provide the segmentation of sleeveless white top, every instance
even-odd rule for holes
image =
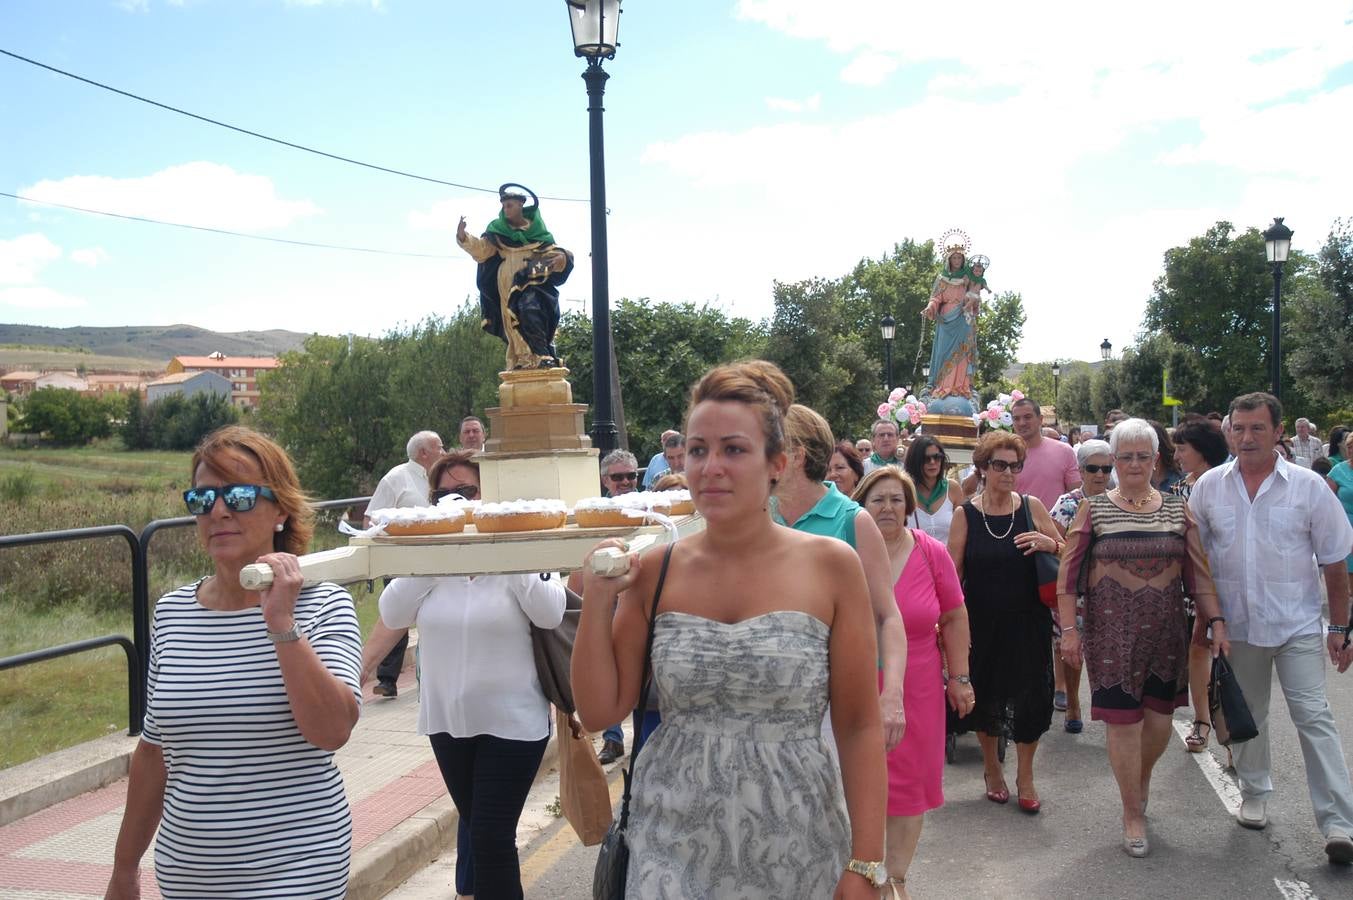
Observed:
[[[918,528],[946,545],[954,513],[954,508],[947,492],[942,503],[933,514],[926,512],[919,504],[915,509],[911,522],[912,526]]]

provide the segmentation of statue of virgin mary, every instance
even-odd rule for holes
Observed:
[[[929,413],[947,415],[970,416],[979,406],[973,383],[976,371],[977,353],[976,330],[982,290],[986,288],[984,274],[988,261],[985,257],[975,257],[970,263],[967,254],[969,244],[965,234],[955,231],[946,234],[942,241],[944,264],[934,283],[931,296],[921,315],[935,322],[935,334],[930,357],[930,374],[922,396]]]

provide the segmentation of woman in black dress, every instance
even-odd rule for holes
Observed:
[[[982,489],[953,519],[948,545],[962,584],[971,627],[971,678],[977,703],[969,721],[978,734],[984,760],[987,799],[997,803],[1008,803],[1009,792],[997,751],[997,740],[1003,734],[1015,743],[1018,761],[1016,783],[1019,807],[1027,813],[1037,814],[1042,806],[1033,782],[1033,761],[1040,738],[1050,728],[1054,687],[1051,650],[1052,620],[1050,610],[1040,602],[1032,554],[1037,551],[1059,553],[1063,545],[1045,508],[1037,498],[1014,493],[1016,476],[1022,469],[1026,450],[1024,442],[1012,433],[993,431],[983,436],[973,454]]]

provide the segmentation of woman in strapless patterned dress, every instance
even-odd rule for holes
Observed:
[[[694,387],[687,422],[687,478],[706,531],[684,539],[673,549],[658,605],[653,607],[663,549],[633,559],[627,575],[601,578],[584,565],[586,598],[573,658],[574,689],[583,726],[598,730],[628,714],[639,698],[650,612],[655,611],[652,665],[664,720],[645,746],[636,774],[627,836],[630,852],[627,898],[827,898],[876,900],[882,877],[885,766],[878,703],[874,622],[860,560],[845,543],[776,526],[768,515],[769,497],[786,464],[782,418],[793,400],[793,388],[778,367],[760,361],[717,367]],[[820,725],[829,701],[841,772],[831,765]]]

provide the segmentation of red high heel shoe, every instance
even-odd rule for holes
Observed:
[[[1020,795],[1018,798],[1018,806],[1024,812],[1031,815],[1035,815],[1039,813],[1041,809],[1041,800],[1034,798],[1026,798]]]
[[[990,801],[999,804],[1006,804],[1010,798],[1010,794],[1007,787],[995,792],[989,788],[989,784],[986,773],[984,771],[984,785],[987,787],[985,797]]]

